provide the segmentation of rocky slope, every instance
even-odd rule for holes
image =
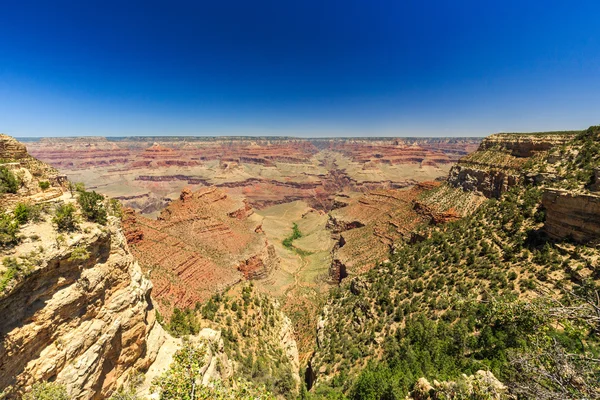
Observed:
[[[143,274],[130,253],[117,218],[109,216],[106,225],[86,221],[80,216],[79,228],[70,232],[58,232],[52,220],[58,206],[72,204],[77,214],[81,211],[75,197],[63,189],[64,182],[53,169],[28,156],[21,144],[4,135],[0,139],[0,158],[8,163],[3,163],[20,178],[17,193],[1,195],[0,201],[7,213],[3,214],[2,234],[10,236],[11,219],[20,216],[17,233],[13,240],[4,240],[1,250],[3,259],[0,272],[0,391],[4,398],[15,398],[35,382],[50,380],[64,385],[73,399],[103,399],[126,379],[130,371],[146,369],[153,361],[163,339],[155,319],[155,313],[150,296],[152,285]],[[15,211],[17,204],[29,206],[29,221]],[[40,182],[49,182],[49,188],[43,189]]]
[[[473,383],[487,370],[500,380],[493,385],[503,390],[493,398],[508,398],[520,394],[526,398],[599,397],[600,391],[597,382],[600,366],[597,360],[584,365],[558,359],[566,354],[578,354],[584,359],[596,353],[600,345],[597,322],[589,324],[587,318],[597,321],[597,295],[600,286],[598,260],[600,256],[593,239],[598,238],[597,170],[600,159],[600,128],[592,127],[586,131],[543,135],[494,135],[483,142],[479,150],[460,161],[450,174],[447,184],[422,193],[414,204],[437,205],[439,211],[448,212],[452,209],[466,217],[448,224],[421,225],[415,234],[416,240],[394,242],[397,248],[388,261],[379,262],[368,273],[346,279],[331,295],[319,322],[316,351],[307,369],[307,386],[316,397],[345,394],[352,398],[401,398],[411,392],[415,398],[436,398],[437,392],[463,390],[453,384],[437,383],[422,391],[418,384],[434,380],[456,380],[463,374],[474,376],[463,378]],[[579,383],[567,389],[556,383],[563,381]],[[564,317],[576,309],[586,311],[576,316]]]
[[[370,191],[363,195],[350,199],[339,197],[338,201],[343,203],[329,214],[330,218],[328,226],[337,242],[333,252],[333,260],[330,270],[330,275],[333,281],[340,282],[343,278],[364,272],[373,267],[376,263],[387,259],[392,251],[402,243],[413,240],[415,230],[418,226],[426,224],[439,224],[457,220],[474,211],[485,198],[470,192],[465,192],[440,182],[421,182],[411,188]]]
[[[197,301],[204,302],[213,295],[245,279],[258,279],[266,277],[278,264],[278,258],[261,229],[262,220],[245,201],[236,199],[216,188],[210,187],[193,192],[184,188],[178,200],[173,202],[161,212],[157,220],[146,218],[131,211],[126,211],[124,221],[125,232],[133,253],[140,262],[143,270],[149,272],[155,287],[154,296],[158,301],[161,312],[168,317],[173,307],[186,308],[193,307]]]

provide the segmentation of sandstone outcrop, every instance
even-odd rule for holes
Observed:
[[[406,398],[406,400],[426,400],[460,398],[483,398],[491,400],[503,400],[514,399],[515,397],[509,394],[508,387],[501,382],[489,371],[479,370],[473,375],[468,376],[464,374],[455,381],[445,381],[441,382],[434,380],[432,384],[425,378],[419,378],[415,384],[413,391]]]
[[[566,190],[553,189],[549,189],[544,192],[542,199],[542,203],[546,211],[546,220],[544,228],[545,232],[550,236],[554,238],[561,239],[570,238],[578,242],[593,242],[600,243],[600,196],[593,194],[574,193]]]
[[[197,385],[209,385],[215,381],[225,381],[233,375],[233,363],[228,357],[224,349],[224,343],[220,332],[209,328],[204,328],[196,335],[192,335],[185,338],[194,346],[203,349],[205,354],[197,381]],[[158,393],[150,391],[152,381],[168,370],[173,362],[173,358],[176,352],[182,348],[184,341],[180,338],[174,338],[165,333],[166,339],[157,354],[156,361],[150,367],[145,374],[144,381],[138,391],[138,395],[148,399],[159,399]]]

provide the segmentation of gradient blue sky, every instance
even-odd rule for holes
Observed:
[[[3,0],[0,9],[0,131],[14,136],[135,135],[276,135],[325,136],[481,136],[500,131],[526,131],[579,129],[600,122],[600,1],[424,0],[287,0],[143,1],[47,1]]]

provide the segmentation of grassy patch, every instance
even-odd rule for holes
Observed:
[[[293,223],[293,231],[291,235],[285,239],[282,242],[285,247],[289,249],[293,249],[293,241],[302,237],[303,236],[298,227],[297,223]]]

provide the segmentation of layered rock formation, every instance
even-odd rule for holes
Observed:
[[[50,380],[64,385],[72,399],[103,399],[128,377],[129,372],[148,368],[154,359],[163,338],[155,322],[155,313],[150,296],[152,285],[145,277],[130,253],[117,218],[111,216],[106,226],[81,221],[79,230],[69,233],[58,233],[50,220],[52,216],[43,211],[38,220],[21,225],[18,243],[1,249],[2,265],[0,269],[0,316],[0,398],[17,398],[35,382]],[[10,212],[14,201],[26,202],[33,205],[44,203],[43,209],[50,210],[57,204],[70,203],[78,210],[74,197],[64,191],[59,182],[53,179],[55,171],[23,153],[24,148],[10,138],[2,137],[0,159],[19,159],[20,170],[26,170],[28,178],[16,195],[2,195],[2,204]],[[38,185],[38,181],[50,181],[52,186],[44,191]],[[38,195],[49,192],[59,195],[48,198]]]
[[[537,157],[541,160],[547,155],[548,151],[573,139],[574,133],[564,132],[550,133],[543,134],[497,134],[489,136],[483,140],[478,150],[460,159],[458,163],[451,169],[448,179],[449,184],[462,188],[467,191],[476,191],[487,197],[493,197],[497,198],[512,187],[524,181],[523,169],[529,161]]]
[[[546,211],[546,215],[545,230],[548,235],[554,238],[561,239],[570,238],[578,242],[593,242],[600,243],[600,196],[596,194],[589,194],[575,193],[564,190],[554,189],[549,189],[544,192],[542,199],[542,203]]]
[[[180,199],[173,202],[161,212],[157,220],[149,219],[128,211],[124,220],[125,234],[129,241],[134,255],[140,260],[143,270],[150,272],[155,287],[154,296],[159,300],[160,308],[168,316],[173,306],[184,308],[194,306],[196,302],[206,300],[211,296],[244,279],[254,279],[267,276],[278,265],[278,258],[261,229],[262,220],[245,201],[236,199],[211,186],[195,192],[185,189],[180,195]]]
[[[217,380],[225,381],[233,375],[233,363],[228,357],[224,350],[224,343],[220,332],[209,328],[204,328],[197,335],[193,335],[186,338],[192,346],[196,347],[203,350],[205,354],[197,381],[197,385],[208,385]],[[159,393],[150,391],[152,382],[155,378],[159,377],[171,367],[175,353],[183,347],[183,340],[179,338],[168,337],[160,349],[156,358],[156,362],[152,364],[145,374],[144,379],[137,393],[147,399],[159,399]]]
[[[425,188],[421,186],[405,190],[380,190],[370,192],[351,201],[349,205],[335,210],[330,213],[329,229],[337,235],[338,243],[333,252],[333,260],[330,270],[330,275],[333,280],[338,282],[350,274],[356,274],[372,268],[375,263],[388,257],[392,244],[401,240],[409,238],[411,230],[418,225],[427,221],[427,217],[421,213],[415,211],[414,202]]]
[[[28,148],[35,155],[57,167],[73,181],[84,182],[87,187],[120,200],[127,206],[143,213],[155,215],[171,199],[175,199],[183,187],[189,186],[195,190],[205,186],[216,186],[233,195],[245,196],[252,206],[259,209],[296,200],[305,200],[314,208],[329,211],[334,205],[333,197],[341,191],[364,191],[377,189],[406,187],[419,181],[435,179],[446,175],[452,163],[476,147],[480,140],[467,138],[445,139],[342,139],[244,138],[193,138],[150,137],[146,138],[52,138],[28,142]]]

